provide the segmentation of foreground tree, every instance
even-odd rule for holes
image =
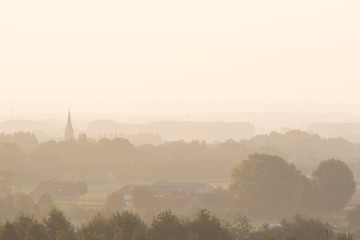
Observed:
[[[169,240],[167,239],[177,240],[184,239],[185,235],[184,233],[185,231],[183,224],[183,221],[177,216],[170,211],[165,211],[160,213],[152,220],[150,234],[152,238],[152,239],[163,240]]]
[[[18,240],[20,239],[13,224],[9,222],[7,222],[1,227],[0,232],[0,240]]]
[[[42,225],[38,223],[33,223],[35,224],[29,225],[31,226],[27,229],[26,234],[24,239],[27,240],[47,240],[51,239],[47,233],[46,230],[46,228]]]
[[[25,239],[27,232],[30,228],[32,226],[38,224],[36,220],[34,219],[32,215],[22,213],[20,214],[19,214],[13,223],[20,237],[20,239]]]
[[[233,223],[223,222],[205,209],[200,210],[194,220],[182,219],[175,215],[170,211],[166,211],[159,214],[154,218],[149,228],[147,224],[137,214],[127,211],[120,213],[119,212],[106,217],[99,214],[86,224],[81,227],[80,232],[80,238],[74,235],[73,227],[65,218],[60,210],[54,209],[48,218],[44,220],[45,224],[41,224],[27,215],[21,215],[15,221],[3,223],[0,227],[0,240],[81,240],[194,240],[272,240],[276,239],[283,240],[352,240],[352,236],[348,234],[340,233],[335,232],[329,224],[323,223],[316,219],[307,219],[297,215],[289,220],[285,219],[281,221],[281,224],[274,226],[265,223],[261,228],[254,230],[248,219],[243,217]]]
[[[61,236],[62,237],[66,236],[67,240],[71,240],[75,239],[75,233],[74,229],[72,225],[66,218],[62,211],[58,209],[54,208],[53,208],[50,213],[48,218],[44,220],[44,225],[48,228],[50,240],[57,240],[57,237]]]
[[[306,219],[298,215],[297,215],[291,220],[282,220],[281,223],[282,231],[286,233],[286,235],[298,240],[325,240],[334,238],[334,233],[331,229],[330,225],[326,223],[322,223],[319,219]]]
[[[114,236],[114,231],[110,225],[108,219],[103,216],[104,215],[97,214],[85,225],[81,228],[80,235],[81,233],[81,240],[113,240]]]
[[[132,212],[128,211],[125,211],[121,213],[118,212],[112,215],[112,216],[109,221],[110,225],[113,229],[114,232],[115,230],[114,240],[147,240],[148,238],[148,227],[144,221],[140,218],[140,216]]]
[[[246,216],[241,216],[232,223],[230,227],[230,230],[235,240],[236,239],[246,240],[250,240],[254,239],[252,237],[253,227],[249,220]]]
[[[222,224],[220,220],[214,216],[211,215],[209,211],[205,209],[202,209],[198,212],[196,220],[195,218],[191,223],[190,229],[191,233],[194,233],[195,239],[202,240],[231,240],[232,238],[231,232],[229,230],[224,224]]]
[[[332,159],[321,162],[312,175],[314,183],[316,186],[319,194],[318,199],[319,202],[318,207],[322,209],[327,211],[340,210],[344,208],[354,194],[356,189],[356,185],[354,179],[353,174],[347,165],[343,162],[339,160],[335,159]]]
[[[233,169],[231,177],[231,184],[229,188],[230,193],[238,202],[241,207],[246,208],[250,215],[259,215],[268,217],[285,216],[295,213],[304,203],[305,189],[309,181],[295,168],[294,164],[290,164],[280,157],[266,154],[251,154],[248,160],[241,161],[241,164]]]
[[[337,239],[337,234],[335,234],[330,225],[326,223],[323,223],[317,219],[306,219],[298,215],[290,219],[282,219],[280,226],[271,227],[267,224],[263,225],[263,227],[256,231],[252,235],[252,239],[257,240],[284,239],[282,240],[330,240]]]

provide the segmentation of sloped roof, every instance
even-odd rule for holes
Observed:
[[[157,182],[152,184],[155,196],[164,196],[169,195],[175,192],[184,193],[182,194],[189,195],[197,193],[199,193],[198,194],[211,192],[215,190],[212,186],[206,183],[189,183],[169,182]],[[133,184],[129,184],[124,186],[116,192],[122,193],[120,194],[124,195],[129,195],[132,187],[137,186]]]
[[[211,191],[215,190],[212,186],[206,183],[189,183],[169,182],[157,182],[153,184],[155,195],[169,195],[170,193],[175,191],[182,192],[189,195],[189,194],[198,193],[207,193],[207,189],[212,189]]]
[[[133,184],[129,184],[127,185],[126,185],[119,189],[120,190],[116,191],[124,196],[125,195],[129,195],[130,193],[131,188],[134,186],[137,186]]]
[[[185,208],[191,197],[187,196],[170,196],[172,197],[167,197],[159,199],[159,203],[162,208],[165,209],[181,209]]]

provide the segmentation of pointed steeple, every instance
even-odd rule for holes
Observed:
[[[74,139],[74,133],[71,120],[70,108],[68,112],[68,117],[66,126],[65,131],[65,141],[68,141]]]

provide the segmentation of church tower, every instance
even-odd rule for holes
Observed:
[[[70,110],[69,109],[67,122],[66,126],[65,131],[65,141],[73,140],[74,138],[74,133],[72,125],[71,118]]]

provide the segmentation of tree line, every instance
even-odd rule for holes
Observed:
[[[76,227],[69,221],[61,210],[53,208],[45,218],[41,221],[34,219],[31,215],[21,214],[15,219],[2,222],[0,226],[0,240],[170,240],[270,240],[274,239],[287,240],[295,239],[300,240],[351,240],[352,236],[345,232],[335,231],[334,227],[327,223],[322,222],[317,219],[305,218],[298,215],[289,219],[283,219],[280,224],[273,226],[268,224],[264,224],[256,229],[246,217],[239,217],[236,221],[230,222],[226,222],[222,221],[205,209],[200,209],[194,218],[184,218],[176,215],[170,211],[164,211],[155,216],[151,222],[147,223],[137,214],[130,211],[116,212],[108,215],[98,214],[94,216],[91,220],[81,226]]]
[[[0,169],[6,169],[13,172],[28,183],[36,184],[41,181],[63,179],[70,175],[89,183],[109,181],[109,174],[114,177],[111,181],[123,182],[140,181],[144,182],[164,180],[173,181],[181,181],[185,179],[227,179],[232,168],[251,153],[258,152],[276,155],[290,160],[305,174],[309,175],[321,160],[334,157],[339,159],[350,160],[345,158],[350,156],[353,162],[349,165],[355,170],[360,169],[360,162],[356,162],[360,155],[360,149],[359,144],[352,143],[342,139],[323,139],[318,136],[298,131],[292,131],[284,134],[274,133],[266,135],[260,135],[248,140],[242,140],[238,141],[230,140],[223,142],[209,144],[201,141],[183,142],[185,141],[170,142],[159,145],[149,145],[135,146],[126,139],[121,138],[92,140],[83,136],[75,141],[62,142],[50,141],[36,144],[36,147],[32,147],[35,140],[28,141],[28,147],[19,147],[18,142],[7,142],[4,134],[0,146]],[[30,135],[23,134],[22,142],[26,142]],[[28,151],[23,149],[33,149]]]

